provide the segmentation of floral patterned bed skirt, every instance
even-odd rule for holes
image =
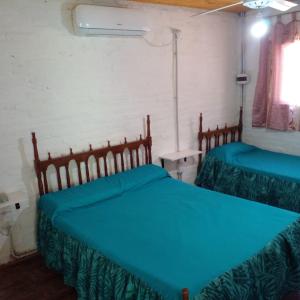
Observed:
[[[212,190],[231,195],[259,202],[300,213],[300,183],[289,181],[282,178],[260,173],[256,173],[249,170],[226,163],[214,157],[207,155],[195,181],[196,185]]]
[[[165,299],[145,283],[98,252],[55,228],[46,215],[40,211],[38,225],[38,242],[39,250],[46,262],[47,266],[63,274],[65,283],[76,289],[79,300],[159,300]],[[261,299],[276,300],[289,293],[300,290],[300,219],[292,224],[265,247],[262,251],[239,266],[219,276],[206,287],[197,295],[190,298],[192,300],[220,300],[224,299],[237,300],[257,300]]]

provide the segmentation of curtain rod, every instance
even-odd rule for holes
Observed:
[[[294,13],[300,13],[300,10],[296,10],[296,11],[287,12],[278,14],[276,16],[276,14],[264,17],[262,18],[267,18],[280,17],[286,15],[290,15],[290,14],[292,15]]]
[[[266,16],[264,16],[260,13],[259,12],[256,16],[258,16],[260,14],[261,17],[264,18],[265,18],[281,17],[282,16],[291,14],[295,13],[297,13],[295,14],[300,13],[300,8],[299,10],[295,10],[295,11],[288,12],[277,14]],[[255,16],[256,15],[248,15],[243,12],[242,12],[238,14],[240,15],[238,16],[245,17]]]

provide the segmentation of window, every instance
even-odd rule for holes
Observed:
[[[284,103],[289,105],[293,107],[300,106],[300,40],[296,40],[295,42],[287,44],[286,46],[283,46],[282,61],[282,68],[281,89],[281,99]]]

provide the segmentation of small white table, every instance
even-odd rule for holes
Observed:
[[[165,163],[165,161],[176,162],[179,164],[179,162],[182,158],[185,162],[187,159],[187,158],[195,156],[201,154],[202,152],[198,150],[197,150],[188,149],[180,151],[166,154],[160,156],[161,164],[164,169]],[[181,171],[178,169],[177,171],[178,179],[181,179],[182,177],[182,171]]]

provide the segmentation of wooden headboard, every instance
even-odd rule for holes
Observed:
[[[216,129],[212,130],[208,129],[207,131],[203,131],[203,116],[201,112],[200,116],[200,120],[199,131],[198,135],[199,149],[202,153],[199,156],[199,165],[201,165],[203,155],[212,149],[221,145],[237,141],[241,141],[242,136],[243,122],[242,117],[243,119],[243,112],[242,107],[240,107],[239,120],[238,124],[230,127],[228,127],[226,123],[223,128],[217,125]],[[205,142],[205,147],[202,146]]]
[[[83,176],[87,182],[93,180],[89,164],[89,158],[94,157],[96,164],[96,177],[99,178],[102,176],[109,176],[109,166],[108,155],[111,155],[114,172],[115,173],[140,166],[140,164],[148,164],[152,163],[152,155],[151,151],[152,141],[150,129],[150,116],[147,114],[147,122],[146,137],[143,139],[141,134],[138,140],[128,142],[126,138],[124,138],[124,143],[111,146],[109,140],[107,146],[102,148],[93,149],[92,145],[89,145],[89,150],[77,153],[73,153],[72,147],[69,151],[69,154],[56,157],[52,157],[49,151],[47,159],[40,161],[36,136],[34,132],[32,134],[32,139],[34,154],[34,164],[38,182],[39,195],[47,194],[50,190],[48,182],[47,173],[49,167],[52,166],[55,168],[55,175],[57,183],[57,189],[61,191],[64,187],[62,181],[66,181],[66,188],[69,188],[75,184],[72,182],[69,168],[72,161],[75,162],[78,176],[78,184],[84,184]],[[82,174],[82,165],[84,166],[85,174]],[[143,157],[143,160],[139,158]]]

